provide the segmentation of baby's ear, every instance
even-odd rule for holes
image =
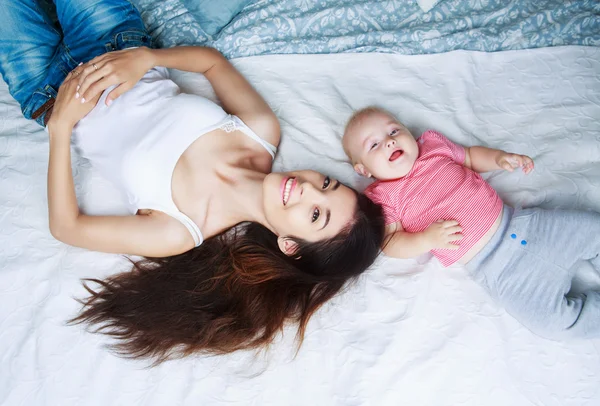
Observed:
[[[354,169],[359,175],[370,178],[372,176],[371,173],[368,172],[364,166],[364,165],[359,163],[354,165]]]

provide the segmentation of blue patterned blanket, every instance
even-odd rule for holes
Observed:
[[[497,51],[565,45],[600,46],[600,0],[443,0],[428,13],[424,13],[413,0],[258,0],[248,5],[214,38],[206,34],[179,0],[136,0],[144,18],[158,45],[164,47],[187,44],[205,45],[217,48],[230,58],[270,54],[361,52],[382,52],[408,54],[424,54],[445,52],[458,49],[484,51]]]

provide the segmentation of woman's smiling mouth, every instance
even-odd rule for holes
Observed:
[[[292,192],[295,187],[297,182],[295,177],[293,177],[283,178],[281,190],[282,194],[282,199],[283,205],[286,205],[288,202]]]

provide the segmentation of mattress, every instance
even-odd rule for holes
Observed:
[[[319,311],[309,323],[304,344],[296,354],[293,327],[287,327],[266,352],[239,352],[223,356],[195,356],[149,368],[149,362],[121,359],[104,348],[110,339],[86,332],[83,326],[65,326],[65,321],[80,309],[74,298],[86,296],[79,278],[102,277],[129,268],[123,256],[97,253],[67,246],[53,239],[48,230],[46,190],[47,133],[21,117],[19,108],[0,82],[0,404],[9,406],[68,405],[371,405],[576,406],[600,404],[600,340],[554,342],[535,336],[509,316],[458,265],[445,269],[428,255],[407,261],[381,257],[362,277]],[[358,189],[366,186],[347,163],[339,141],[344,123],[353,109],[376,103],[396,113],[416,135],[430,127],[465,145],[485,145],[531,155],[537,164],[532,174],[498,172],[485,175],[506,202],[512,205],[575,208],[600,211],[600,48],[572,46],[492,53],[459,51],[433,55],[406,56],[386,54],[291,55],[250,57],[234,60],[235,65],[266,98],[282,122],[282,144],[274,166],[277,171],[310,167],[335,176]],[[97,214],[122,213],[126,209],[116,190],[82,159],[74,155],[73,166],[78,198],[84,211]],[[202,75],[172,73],[184,89],[213,97]],[[600,287],[598,274],[582,265],[575,288]]]

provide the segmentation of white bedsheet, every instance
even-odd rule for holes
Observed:
[[[511,405],[576,406],[600,404],[600,341],[552,342],[533,336],[493,302],[459,267],[444,269],[427,255],[416,260],[381,259],[354,286],[331,302],[311,320],[303,347],[294,359],[293,331],[288,329],[266,354],[236,353],[228,356],[187,358],[146,370],[146,363],[120,359],[103,349],[107,339],[63,324],[79,308],[73,298],[86,295],[78,280],[83,277],[101,277],[128,267],[122,257],[68,247],[52,239],[47,228],[46,190],[47,134],[21,117],[19,108],[0,81],[0,405],[279,405]],[[488,179],[506,201],[514,205],[600,209],[600,48],[561,47],[489,54],[462,52],[425,56],[354,54],[256,57],[236,60],[235,64],[266,97],[282,121],[283,138],[275,169],[313,168],[330,173],[355,186],[365,187],[345,162],[339,139],[343,125],[351,110],[376,102],[395,112],[416,134],[430,127],[465,145],[482,144],[531,155],[537,163],[532,175],[493,173]],[[118,196],[108,183],[99,178],[84,161],[74,159],[77,189],[85,211],[120,213]],[[197,75],[174,75],[188,88],[206,90],[206,83]],[[597,284],[598,275],[587,268],[580,285]]]

